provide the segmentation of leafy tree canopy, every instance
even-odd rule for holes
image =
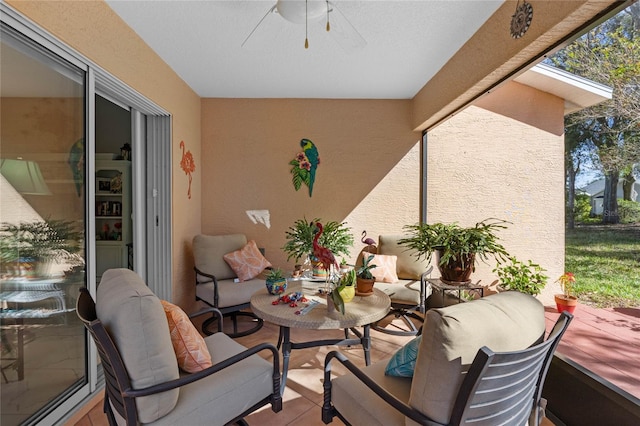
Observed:
[[[579,172],[580,165],[590,161],[599,166],[605,176],[606,181],[605,198],[605,210],[612,213],[613,222],[617,221],[616,187],[621,171],[625,179],[630,177],[635,164],[640,163],[640,3],[635,3],[614,17],[591,30],[547,60],[557,67],[586,78],[613,88],[613,98],[609,100],[569,115],[565,120],[565,138],[567,166],[574,174]]]

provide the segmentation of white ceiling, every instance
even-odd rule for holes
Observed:
[[[366,1],[335,0],[336,6],[368,43],[362,49],[347,53],[335,39],[340,30],[348,27],[338,14],[332,14],[332,32],[324,32],[325,20],[309,23],[309,49],[304,49],[305,25],[288,22],[278,14],[269,14],[244,48],[240,45],[276,0],[249,1],[195,0],[106,0],[112,9],[201,97],[264,98],[310,98],[411,99],[424,85],[497,9],[503,1],[476,0]]]

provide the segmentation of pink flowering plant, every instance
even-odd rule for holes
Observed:
[[[571,296],[573,289],[573,285],[576,281],[574,274],[570,272],[566,272],[559,277],[557,281],[560,285],[565,296]]]

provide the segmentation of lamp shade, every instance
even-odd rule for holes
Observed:
[[[19,193],[29,195],[50,195],[52,194],[45,182],[41,172],[39,166],[36,162],[17,159],[0,159],[0,172],[5,178]]]
[[[312,21],[327,14],[327,8],[328,8],[326,0],[278,0],[276,5],[277,12],[285,19],[293,23],[301,24],[305,22],[305,18]]]

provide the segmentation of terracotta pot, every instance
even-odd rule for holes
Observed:
[[[362,279],[364,278],[357,277],[357,279],[356,294],[360,295],[364,295],[373,294],[373,286],[374,288],[375,279]]]
[[[561,313],[564,311],[566,311],[572,314],[577,306],[578,300],[575,296],[567,296],[563,294],[556,294],[554,296],[558,312]]]
[[[469,282],[471,275],[475,268],[474,269],[475,254],[469,254],[465,256],[461,256],[456,260],[451,260],[445,265],[440,265],[440,259],[442,254],[442,250],[436,250],[436,263],[441,275],[441,279],[450,282]],[[464,269],[462,266],[462,259],[464,259]]]

